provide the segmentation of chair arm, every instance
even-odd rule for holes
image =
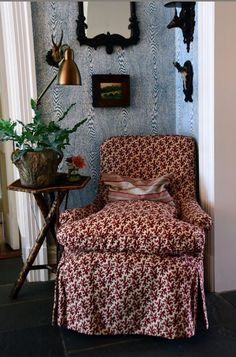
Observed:
[[[94,203],[92,203],[84,207],[80,208],[67,209],[67,210],[60,214],[59,221],[59,225],[67,223],[71,223],[77,220],[83,219],[83,218],[87,217],[92,214],[99,211],[101,209]]]
[[[181,219],[184,221],[197,226],[205,230],[209,230],[212,224],[212,220],[210,216],[202,209],[196,200],[192,199],[185,199],[187,200],[181,202]]]

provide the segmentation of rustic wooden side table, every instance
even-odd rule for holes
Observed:
[[[67,193],[72,190],[76,190],[84,188],[90,180],[90,176],[81,176],[81,179],[77,182],[71,182],[67,180],[67,175],[63,173],[59,173],[56,180],[55,184],[53,185],[42,188],[28,188],[21,185],[20,180],[14,182],[8,186],[9,190],[24,192],[33,194],[45,220],[45,222],[40,231],[37,237],[34,245],[31,250],[27,259],[22,268],[10,294],[10,298],[16,298],[21,288],[24,283],[28,273],[30,270],[43,269],[51,269],[48,265],[33,265],[39,251],[49,231],[54,232],[54,226],[58,221],[59,213],[59,209],[62,202]],[[49,206],[48,201],[45,197],[45,194],[53,194],[54,197],[53,201]]]

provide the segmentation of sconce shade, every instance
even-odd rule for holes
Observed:
[[[58,77],[58,84],[61,85],[82,85],[80,72],[75,62],[74,61],[74,53],[72,49],[68,47],[65,51],[64,55],[64,59],[62,63],[59,68]]]

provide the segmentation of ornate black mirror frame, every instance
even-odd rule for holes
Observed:
[[[85,32],[88,27],[85,22],[86,18],[84,16],[83,2],[78,2],[79,12],[78,19],[76,20],[77,24],[77,28],[76,32],[77,36],[77,39],[80,43],[80,45],[87,45],[96,49],[100,46],[105,46],[107,54],[113,54],[113,46],[121,46],[122,50],[124,48],[138,43],[139,39],[139,27],[137,19],[136,14],[135,2],[130,2],[130,15],[128,29],[130,29],[130,38],[126,38],[121,35],[117,34],[110,34],[108,31],[107,34],[99,34],[92,38],[87,38]]]

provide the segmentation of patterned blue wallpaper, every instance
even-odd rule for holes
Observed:
[[[186,46],[183,42],[183,37],[181,29],[175,29],[176,39],[176,61],[183,65],[187,60],[191,61],[193,68],[194,73],[193,80],[193,101],[192,103],[184,101],[183,84],[181,76],[176,69],[176,134],[190,135],[198,139],[198,56],[198,47],[197,24],[197,4],[195,7],[195,22],[196,20],[194,35],[194,39],[190,46],[190,52],[187,52]],[[174,15],[174,8],[173,11],[172,15]]]
[[[37,76],[38,94],[55,73],[55,69],[45,64],[45,55],[51,47],[51,33],[59,39],[62,28],[64,32],[63,42],[68,44],[75,50],[75,58],[81,73],[83,83],[82,87],[61,87],[54,84],[42,99],[42,109],[46,119],[59,116],[71,103],[76,102],[76,108],[70,113],[65,122],[65,126],[71,126],[86,116],[88,119],[87,123],[71,136],[71,144],[65,152],[65,157],[74,154],[81,154],[87,160],[87,167],[83,172],[92,175],[92,180],[87,188],[79,192],[71,194],[69,203],[71,207],[85,204],[91,201],[95,195],[99,173],[99,148],[104,139],[114,135],[143,134],[171,134],[176,132],[176,95],[175,91],[176,71],[172,63],[175,59],[175,31],[167,30],[166,26],[170,17],[170,11],[163,6],[164,1],[156,1],[140,2],[136,3],[137,15],[140,27],[140,42],[135,46],[123,50],[118,47],[112,55],[107,55],[103,47],[95,50],[86,46],[81,47],[76,39],[76,21],[78,10],[78,3],[73,1],[65,2],[32,2],[32,9]],[[129,74],[131,82],[131,105],[127,108],[92,108],[91,74]],[[60,169],[66,169],[64,162]],[[182,129],[178,123],[178,131]]]

